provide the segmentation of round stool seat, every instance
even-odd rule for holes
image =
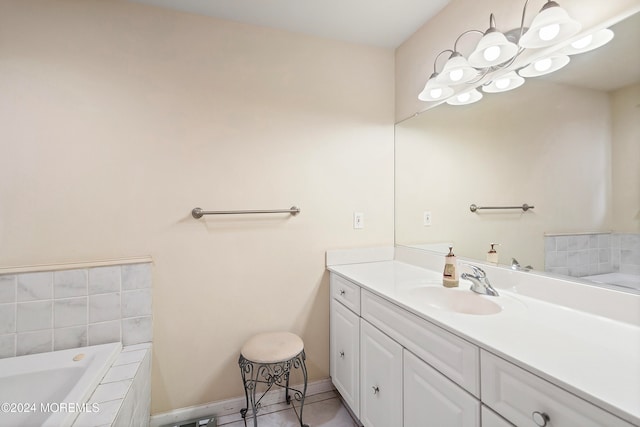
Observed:
[[[302,339],[293,333],[285,332],[273,332],[271,333],[264,333],[256,335],[249,339],[244,345],[241,350],[241,354],[246,359],[258,363],[276,363],[285,361],[293,358],[299,354],[305,348]]]

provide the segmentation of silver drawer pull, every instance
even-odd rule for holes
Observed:
[[[374,396],[375,395],[379,393],[379,388],[378,386],[374,386],[372,387],[373,391]]]
[[[340,351],[339,354],[340,358],[344,358],[345,353],[342,351]]]
[[[550,420],[550,419],[549,415],[543,412],[534,411],[532,414],[532,418],[536,425],[540,426],[541,427],[545,427]]]
[[[339,293],[342,297],[343,296],[345,295],[345,290],[341,289],[340,288]]]

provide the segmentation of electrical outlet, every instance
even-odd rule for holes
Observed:
[[[364,228],[364,220],[363,213],[361,212],[354,212],[353,219],[353,228],[356,229],[360,229]]]
[[[432,225],[431,212],[429,211],[424,211],[423,216],[423,225],[426,226],[430,226]]]

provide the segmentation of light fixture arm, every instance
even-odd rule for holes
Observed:
[[[450,49],[447,49],[442,51],[436,56],[433,66],[434,70],[434,74],[437,74],[437,62],[440,56],[445,53],[449,52],[453,54],[454,52],[454,51]]]
[[[457,44],[460,39],[465,35],[471,33],[478,33],[482,35],[485,34],[481,31],[479,30],[475,30],[471,29],[473,30],[468,30],[464,32],[458,36],[454,43],[454,50],[453,48],[454,53],[457,53],[458,52],[457,48]]]

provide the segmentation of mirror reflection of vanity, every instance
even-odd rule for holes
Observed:
[[[573,57],[565,68],[547,76],[528,79],[524,85],[510,92],[485,95],[480,102],[463,106],[441,104],[396,125],[396,244],[440,251],[451,243],[457,256],[484,261],[492,243],[498,243],[499,264],[510,266],[514,257],[522,266],[531,265],[537,271],[591,279],[591,283],[610,280],[612,273],[618,273],[611,283],[616,289],[640,292],[640,106],[640,56],[638,52],[640,13],[611,27],[616,36],[609,44],[597,50]],[[529,210],[481,210],[472,213],[469,206],[517,206],[525,203],[535,207]],[[426,212],[432,224],[425,225]]]

